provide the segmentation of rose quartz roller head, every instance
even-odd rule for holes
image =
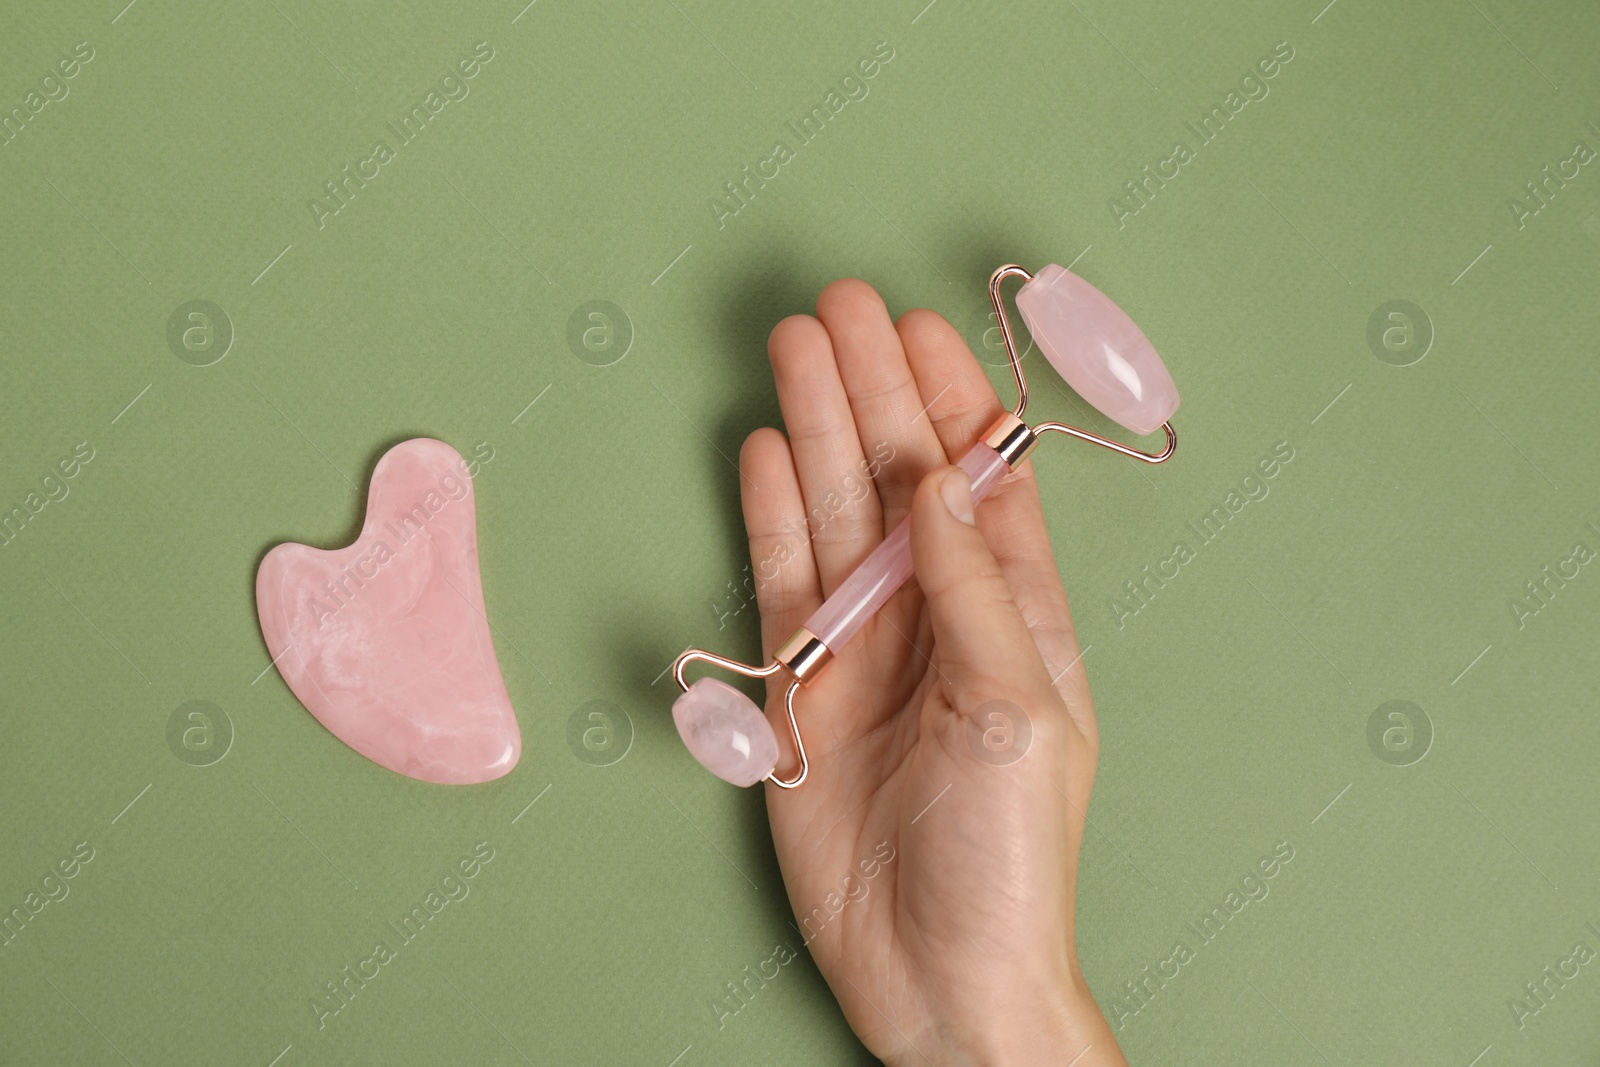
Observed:
[[[1001,267],[991,277],[990,294],[1020,396],[1015,410],[1000,417],[959,462],[970,478],[975,503],[1027,457],[1044,433],[1059,432],[1151,464],[1164,462],[1174,454],[1177,439],[1169,420],[1180,404],[1176,387],[1155,350],[1138,326],[1112,301],[1087,281],[1052,263],[1034,276],[1015,264]],[[808,774],[808,762],[795,717],[794,696],[912,575],[909,519],[902,521],[762,667],[754,667],[698,649],[687,650],[674,662],[674,677],[684,692],[674,703],[673,716],[681,737],[697,760],[720,778],[743,787],[764,780],[784,788],[798,787]],[[1026,381],[1001,295],[1001,284],[1010,276],[1026,279],[1015,301],[1034,339],[1050,364],[1082,397],[1112,420],[1141,435],[1164,430],[1167,445],[1157,454],[1138,450],[1084,429],[1053,421],[1030,426],[1021,420],[1028,401]],[[762,711],[738,689],[706,676],[689,685],[683,672],[696,659],[750,678],[766,678],[783,671],[792,677],[785,694],[785,707],[800,767],[793,779],[780,779],[774,773],[778,757],[777,739]]]

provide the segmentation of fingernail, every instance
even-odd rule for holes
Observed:
[[[946,475],[941,482],[939,490],[941,498],[949,512],[960,521],[970,526],[975,526],[975,521],[970,481],[964,470],[957,468]]]

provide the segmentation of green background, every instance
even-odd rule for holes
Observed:
[[[804,955],[720,1028],[710,1002],[782,942],[799,948],[758,796],[700,772],[673,732],[665,667],[686,644],[756,654],[733,456],[747,431],[778,420],[763,338],[838,275],[870,279],[896,310],[931,305],[982,344],[986,277],[999,263],[1072,263],[1142,323],[1183,390],[1178,458],[1151,470],[1056,438],[1036,461],[1102,724],[1103,748],[1078,902],[1084,968],[1106,1011],[1280,841],[1296,851],[1271,888],[1118,1032],[1133,1063],[1593,1065],[1600,1048],[1600,963],[1587,967],[1519,1030],[1507,1002],[1600,926],[1598,564],[1587,565],[1521,626],[1508,603],[1581,542],[1600,551],[1600,448],[1594,444],[1600,160],[1586,165],[1520,228],[1511,201],[1582,142],[1600,148],[1600,12],[1584,2],[1021,3],[497,3],[124,2],[26,6],[10,0],[0,35],[0,107],[9,113],[80,40],[96,55],[0,154],[1,503],[8,512],[82,441],[95,456],[1,553],[0,909],[15,908],[80,841],[96,855],[0,953],[0,1061],[7,1063],[432,1063],[825,1064],[870,1062]],[[430,787],[361,760],[308,716],[268,664],[251,596],[257,561],[277,541],[339,546],[357,533],[368,474],[387,446],[418,434],[493,450],[476,483],[486,601],[525,746],[515,773],[481,788]],[[321,1031],[311,1001],[480,841],[497,850],[470,888]],[[308,204],[480,40],[495,50],[469,87],[320,230]],[[1282,41],[1295,55],[1210,145],[1121,227],[1109,204]],[[1111,604],[1282,441],[1295,458],[1135,616]],[[225,359],[199,368],[168,347],[168,316],[192,299],[216,303],[235,333]],[[199,699],[223,709],[235,735],[222,760],[191,767],[166,740],[174,710]],[[881,41],[895,56],[810,145],[787,131]],[[624,356],[568,347],[568,317],[592,299],[619,306],[633,336]],[[720,227],[710,201],[781,139],[797,157]],[[568,721],[591,701],[606,701],[622,758],[568,745]],[[1368,719],[1391,699],[1417,704],[1409,754],[1368,746]],[[1422,309],[1390,342],[1369,345],[1368,318],[1393,299]],[[1080,402],[1036,377],[1032,417],[1085,418]]]

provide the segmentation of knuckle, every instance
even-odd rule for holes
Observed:
[[[975,605],[1015,606],[1009,585],[1004,577],[992,560],[985,560],[977,566],[956,571],[927,591],[930,596],[952,599]]]

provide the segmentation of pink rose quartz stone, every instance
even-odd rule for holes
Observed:
[[[778,757],[776,736],[761,710],[739,690],[719,680],[705,677],[696,681],[673,704],[673,717],[679,733],[689,751],[705,768],[718,777],[740,787],[750,786],[766,778],[775,768]]]
[[[1139,435],[1153,433],[1176,412],[1180,399],[1173,380],[1149,340],[1129,316],[1093,285],[1054,263],[1040,270],[1017,294],[1016,304],[1034,339],[1052,366],[1079,395],[1108,417]]]
[[[412,439],[394,447],[381,458],[373,472],[364,527],[349,547],[326,551],[295,543],[279,544],[262,559],[255,586],[262,633],[277,669],[304,706],[340,740],[378,764],[409,777],[441,784],[480,783],[504,776],[520,758],[520,732],[498,664],[485,613],[479,567],[472,482],[462,458],[451,446],[434,439]]]

